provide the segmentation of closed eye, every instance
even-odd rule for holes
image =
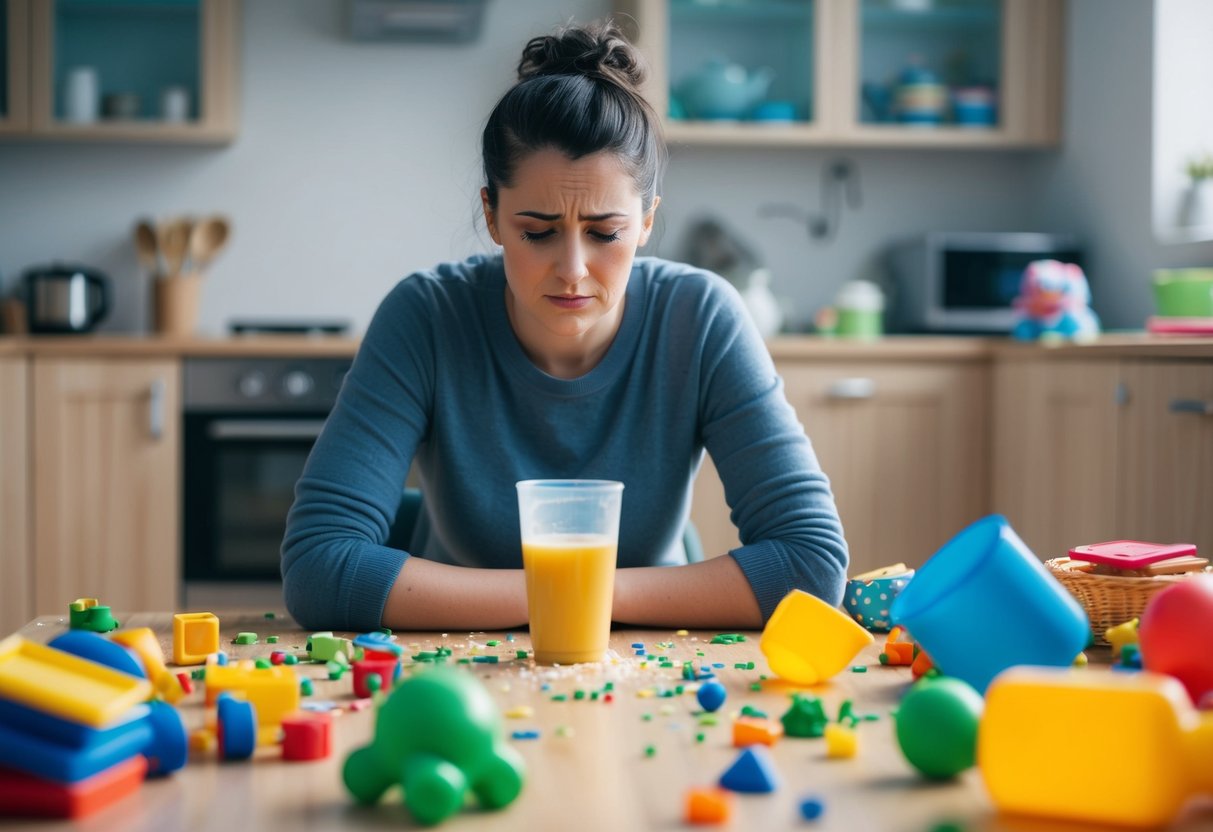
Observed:
[[[541,232],[522,231],[521,238],[525,241],[532,242],[536,242],[544,240],[554,235],[556,231],[553,229],[548,229]]]
[[[616,231],[609,234],[591,230],[589,232],[590,236],[597,240],[597,241],[605,243],[614,242],[620,239],[620,232]]]

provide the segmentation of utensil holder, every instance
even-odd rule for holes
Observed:
[[[165,335],[180,337],[190,336],[195,333],[198,319],[203,276],[197,273],[182,273],[173,275],[159,276],[153,280],[153,303],[155,327],[156,332]]]

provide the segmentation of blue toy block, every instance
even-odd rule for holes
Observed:
[[[135,652],[120,644],[88,630],[69,630],[49,642],[48,646],[109,667],[139,678],[148,678],[142,661]]]
[[[152,737],[146,748],[142,752],[148,762],[147,777],[166,775],[183,767],[188,759],[188,734],[181,716],[175,706],[159,701],[149,703],[150,710],[146,720],[151,729]]]
[[[404,655],[404,647],[393,641],[389,635],[377,631],[369,633],[360,634],[353,639],[353,644],[357,647],[382,652],[389,652],[398,657]]]
[[[77,748],[61,745],[5,725],[0,725],[0,764],[38,777],[63,783],[74,783],[89,777],[140,753],[152,744],[153,730],[147,719],[141,719],[103,733],[110,734],[105,739],[82,748]]]
[[[760,745],[753,745],[744,749],[721,777],[719,783],[721,787],[735,792],[750,793],[770,793],[778,788],[780,780],[777,770],[765,747]]]
[[[252,756],[256,747],[258,728],[254,705],[247,701],[238,699],[226,692],[219,695],[217,702],[217,711],[219,755],[223,760],[245,760]]]
[[[0,725],[25,734],[29,734],[52,743],[75,749],[85,749],[107,743],[120,733],[130,730],[130,723],[146,718],[149,713],[149,705],[139,705],[130,709],[120,721],[99,729],[47,714],[25,705],[0,698]]]

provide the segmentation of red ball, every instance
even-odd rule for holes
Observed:
[[[1194,703],[1198,703],[1206,693],[1213,691],[1213,574],[1183,580],[1153,596],[1142,615],[1139,627],[1140,648],[1145,669],[1174,676],[1182,682]]]

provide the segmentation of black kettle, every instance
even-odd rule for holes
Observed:
[[[109,278],[98,270],[76,265],[56,263],[49,266],[28,269],[24,277],[29,331],[33,333],[82,333],[90,331],[105,318],[110,309],[111,291]]]

